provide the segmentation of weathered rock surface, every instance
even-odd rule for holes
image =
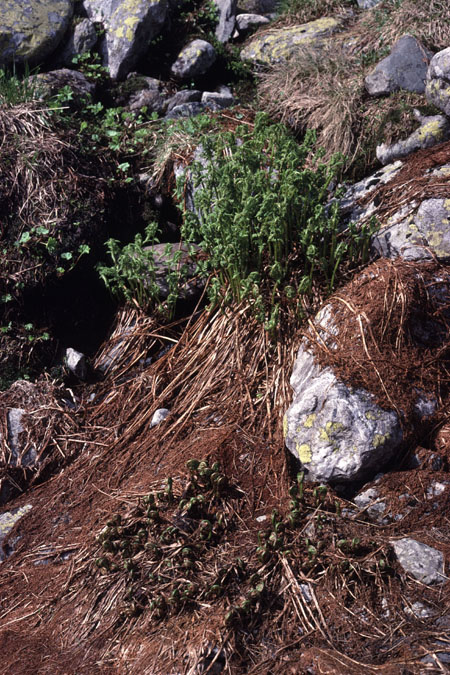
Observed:
[[[37,63],[42,61],[50,55],[58,46],[69,25],[73,10],[73,0],[19,0],[3,0],[0,4],[0,66],[24,62]]]
[[[0,514],[0,562],[4,561],[12,551],[12,546],[5,547],[3,543],[16,524],[26,513],[30,511],[32,507],[29,503],[23,506],[4,513]]]
[[[205,112],[208,106],[206,104],[199,101],[189,102],[180,104],[173,107],[166,115],[166,119],[177,119],[191,117]]]
[[[381,144],[376,148],[376,155],[379,161],[385,165],[405,157],[415,151],[431,147],[450,138],[450,120],[445,116],[441,115],[422,117],[419,112],[419,118],[421,125],[416,131],[407,138],[399,141],[391,145]]]
[[[228,41],[233,34],[234,30],[236,14],[236,0],[213,0],[213,1],[217,8],[219,16],[219,21],[215,31],[215,35],[218,41],[224,43]]]
[[[393,457],[403,437],[399,420],[395,412],[381,409],[368,392],[362,389],[352,389],[337,378],[330,367],[325,368],[317,364],[305,338],[300,347],[291,378],[291,385],[294,391],[294,399],[285,416],[285,441],[288,448],[307,470],[309,479],[329,483],[348,483],[363,479],[376,472]],[[337,329],[330,323],[328,310],[326,306],[320,311],[315,320],[316,330],[333,332]]]
[[[398,560],[406,572],[410,574],[418,580],[427,585],[444,583],[446,579],[443,572],[444,560],[443,554],[439,551],[415,540],[411,538],[404,538],[399,540],[391,542]]]
[[[443,262],[450,260],[450,199],[438,198],[440,199],[426,199],[418,205],[413,203],[406,209],[400,211],[388,219],[387,225],[383,227],[372,238],[373,249],[382,256],[393,258],[400,256],[409,261],[419,261],[430,260],[434,257]]]
[[[64,48],[58,60],[61,63],[66,66],[71,67],[73,58],[91,51],[90,50],[96,45],[98,37],[95,27],[89,19],[85,18],[80,21],[74,28],[65,44]]]
[[[167,102],[167,112],[169,112],[176,107],[186,103],[196,102],[200,102],[202,96],[202,92],[198,90],[181,90],[172,96]]]
[[[248,32],[253,29],[269,23],[270,21],[268,18],[262,15],[246,13],[245,14],[241,14],[236,17],[236,28],[239,34],[243,34]]]
[[[227,87],[222,91],[216,92],[212,92],[206,91],[202,93],[201,101],[206,104],[216,106],[222,108],[230,107],[236,102],[231,92]]]
[[[428,101],[444,112],[448,116],[450,116],[450,46],[434,55],[431,60],[427,74],[426,87],[425,94]]]
[[[182,299],[190,299],[195,297],[203,290],[204,284],[204,280],[194,279],[197,272],[197,266],[190,256],[188,245],[172,243],[172,244],[162,243],[147,247],[143,250],[152,251],[155,264],[155,282],[158,287],[160,299],[165,299],[168,297],[170,290],[168,279],[168,275],[171,270],[184,268],[184,276],[185,280],[182,284],[179,290],[179,297]],[[174,255],[177,255],[181,251],[178,262],[173,262]]]
[[[173,76],[182,79],[194,78],[207,72],[216,60],[216,52],[214,48],[211,44],[204,40],[197,39],[191,42],[182,49],[172,67],[171,72]]]
[[[66,348],[66,364],[68,368],[75,376],[81,380],[86,380],[88,373],[88,367],[86,358],[84,354],[72,348]]]
[[[114,79],[122,79],[131,71],[135,64],[148,48],[149,42],[159,34],[167,15],[167,0],[117,0],[84,0],[83,7],[92,21],[98,21],[103,23],[106,31],[106,35],[102,45],[103,63],[109,68],[110,76]]]
[[[338,30],[342,24],[339,20],[331,17],[324,17],[305,24],[285,28],[275,29],[253,39],[241,52],[241,59],[269,65],[287,60],[302,48],[309,48],[320,45],[320,41]]]
[[[390,54],[377,65],[373,72],[365,78],[365,86],[368,93],[374,96],[386,95],[400,89],[421,93],[425,92],[425,82],[427,75],[428,65],[433,54],[424,48],[417,39],[410,35],[403,35],[394,45]]]

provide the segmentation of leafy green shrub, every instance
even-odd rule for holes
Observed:
[[[282,124],[271,122],[266,114],[257,114],[254,126],[241,125],[234,131],[206,136],[202,142],[201,161],[195,161],[190,168],[190,177],[194,186],[194,211],[184,209],[183,240],[197,243],[208,256],[198,264],[204,274],[216,273],[216,281],[211,286],[214,302],[221,300],[223,287],[228,289],[227,298],[239,302],[246,298],[252,303],[259,319],[269,319],[269,327],[273,327],[281,298],[310,292],[316,272],[325,279],[330,290],[334,285],[336,274],[341,261],[359,257],[361,251],[353,246],[356,233],[340,237],[337,207],[326,208],[330,186],[342,162],[342,157],[335,155],[328,164],[320,163],[319,158],[312,155],[315,137],[311,131],[307,133],[300,146]],[[179,197],[184,190],[186,178],[178,182]],[[294,279],[296,288],[290,285]]]

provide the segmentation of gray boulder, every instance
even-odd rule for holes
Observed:
[[[284,431],[286,446],[300,461],[307,471],[307,479],[334,484],[346,484],[364,479],[375,473],[393,457],[403,438],[400,422],[395,412],[381,409],[375,402],[373,396],[363,389],[353,389],[338,379],[330,367],[321,367],[308,349],[308,339],[304,338],[300,347],[291,378],[291,385],[294,391],[294,399],[284,418]],[[327,306],[320,311],[315,320],[315,329],[321,334],[336,334],[337,329],[330,320],[329,310]]]
[[[241,59],[266,65],[282,62],[287,60],[297,53],[302,48],[308,49],[319,46],[323,39],[331,35],[341,27],[342,23],[339,19],[328,17],[323,17],[311,22],[285,28],[274,29],[256,37],[241,51]]]
[[[271,21],[266,17],[261,15],[246,13],[245,14],[241,14],[236,17],[236,27],[239,34],[244,34],[261,26],[269,23]]]
[[[140,57],[144,55],[148,48],[150,41],[159,34],[167,15],[167,0],[122,0],[84,0],[83,6],[89,18],[95,22],[102,22],[105,28],[106,35],[101,47],[104,65],[108,67],[112,79],[123,79],[132,69]]]
[[[205,112],[208,106],[204,103],[199,101],[197,102],[191,102],[183,103],[172,108],[166,115],[166,119],[177,119],[191,117]]]
[[[65,66],[72,66],[74,57],[75,57],[88,52],[94,47],[97,42],[98,36],[94,25],[89,19],[85,18],[76,24],[65,44],[64,48],[58,60],[58,62]]]
[[[383,165],[393,162],[406,156],[420,149],[429,148],[450,138],[450,121],[446,116],[440,115],[424,117],[417,111],[415,111],[416,115],[421,123],[421,126],[412,134],[408,138],[399,141],[391,145],[383,144],[376,147],[376,156]]]
[[[69,25],[73,10],[73,0],[12,0],[3,0],[0,4],[0,66],[26,62],[35,63],[43,62],[58,46]]]
[[[209,106],[213,105],[214,107],[225,108],[229,107],[235,104],[235,100],[231,92],[227,87],[224,91],[214,92],[210,92],[206,91],[202,93],[201,101]]]
[[[404,538],[399,540],[391,542],[398,561],[407,573],[411,574],[414,578],[428,585],[445,583],[446,579],[444,572],[444,558],[441,552],[411,538]]]
[[[425,82],[427,75],[428,64],[433,55],[430,51],[425,49],[417,39],[410,35],[403,35],[394,45],[390,54],[377,65],[373,72],[365,78],[365,85],[367,92],[373,96],[386,95],[400,89],[421,93],[425,92]]]
[[[431,60],[427,74],[426,87],[425,94],[428,101],[444,112],[448,116],[450,116],[450,46],[434,55]]]
[[[167,112],[169,112],[176,107],[186,103],[199,102],[201,101],[202,92],[197,90],[181,90],[174,94],[167,102]]]
[[[420,261],[431,260],[435,257],[442,262],[450,261],[450,200],[440,198],[438,199],[427,199],[418,204],[414,203],[390,217],[386,226],[382,227],[372,238],[372,247],[380,256],[394,258],[401,256],[408,261]]]
[[[178,290],[180,299],[192,299],[198,296],[202,291],[204,287],[204,280],[195,278],[197,271],[197,266],[190,256],[189,249],[186,245],[177,243],[162,243],[147,247],[143,250],[153,253],[155,281],[158,288],[160,300],[165,300],[169,296],[170,288],[168,277],[170,272],[177,269],[184,270],[184,280]],[[173,262],[174,255],[178,254],[178,252],[182,252],[177,263]],[[191,245],[196,249],[199,249],[195,245]]]
[[[219,21],[215,31],[215,35],[218,41],[224,43],[228,41],[233,34],[234,30],[236,14],[236,0],[213,0],[213,1],[217,8],[219,16]]]
[[[171,68],[171,72],[174,77],[181,79],[188,79],[197,77],[207,72],[215,62],[216,58],[216,52],[213,46],[204,40],[197,39],[191,42],[182,49]]]

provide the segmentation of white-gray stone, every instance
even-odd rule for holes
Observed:
[[[255,14],[251,14],[247,13],[245,14],[241,14],[236,17],[236,26],[237,30],[240,34],[244,34],[263,25],[269,24],[270,20],[266,17],[261,15]]]
[[[214,48],[209,42],[200,39],[196,39],[183,48],[171,68],[171,72],[174,77],[181,79],[187,79],[196,77],[202,75],[208,71],[214,63],[216,59],[216,52]]]
[[[150,424],[150,428],[152,428],[156,426],[166,419],[169,415],[170,413],[169,409],[163,408],[159,409],[157,409],[153,415]]]
[[[378,491],[374,488],[368,488],[355,496],[353,502],[362,510],[363,508],[366,514],[375,520],[381,520],[387,507],[385,502],[381,501],[379,498]]]
[[[450,46],[434,55],[431,61],[428,69],[425,94],[428,101],[444,112],[448,116],[450,116]]]
[[[436,613],[431,606],[425,604],[419,601],[411,602],[411,606],[405,605],[404,610],[405,614],[415,618],[422,619],[426,619],[432,617]]]
[[[367,206],[362,206],[358,204],[359,200],[366,197],[377,188],[391,181],[398,173],[403,165],[402,161],[397,161],[386,166],[360,181],[350,186],[346,191],[344,195],[339,201],[339,211],[346,221],[351,221],[356,222],[361,219],[366,219],[375,213],[376,207],[373,202],[369,202]]]
[[[365,85],[367,92],[373,96],[386,95],[400,89],[421,93],[425,92],[425,82],[427,75],[428,65],[433,55],[430,51],[425,49],[416,38],[410,35],[403,35],[394,45],[389,55],[377,64],[373,72],[365,78]]]
[[[427,585],[445,583],[446,579],[444,573],[444,558],[441,552],[414,539],[407,537],[396,541],[390,541],[393,547],[396,555],[399,562],[406,572],[410,574],[416,579]]]
[[[213,0],[213,1],[217,8],[219,16],[219,21],[216,27],[215,34],[218,41],[224,43],[228,41],[233,34],[234,30],[236,14],[236,0]]]
[[[349,387],[336,377],[331,368],[323,368],[317,364],[313,355],[308,349],[308,340],[304,338],[300,347],[291,378],[291,385],[294,391],[294,399],[286,414],[284,422],[285,441],[288,448],[300,461],[307,471],[307,479],[335,484],[348,483],[367,478],[375,473],[392,458],[403,437],[400,423],[396,412],[383,410],[375,403],[372,395],[364,390]],[[315,327],[319,333],[336,334],[337,328],[329,321],[329,309],[325,306],[315,318]],[[333,348],[331,342],[328,347]]]
[[[76,377],[83,381],[87,379],[88,369],[87,362],[86,358],[84,354],[70,347],[66,349],[65,361],[68,368]]]
[[[223,92],[210,92],[206,91],[202,93],[201,102],[209,106],[212,104],[214,107],[225,108],[229,107],[235,104],[235,100],[230,90]]]
[[[7,413],[8,444],[11,454],[9,464],[14,467],[19,465],[23,467],[35,466],[37,456],[35,448],[32,446],[24,453],[24,447],[20,440],[20,435],[24,430],[22,422],[25,410],[21,408],[11,408]]]
[[[202,96],[202,92],[198,90],[182,90],[175,93],[167,102],[167,112],[169,112],[176,107],[186,103],[200,102]]]

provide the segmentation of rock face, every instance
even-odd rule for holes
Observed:
[[[425,584],[437,584],[444,583],[446,579],[443,573],[444,558],[441,552],[411,538],[403,538],[392,543],[395,553],[400,563],[407,573],[411,574],[415,578]]]
[[[291,385],[294,391],[294,399],[285,416],[284,429],[286,446],[300,461],[307,471],[308,479],[330,483],[348,483],[366,478],[370,473],[375,473],[392,458],[403,437],[398,417],[395,412],[382,410],[369,393],[361,389],[351,389],[336,377],[331,369],[319,366],[304,340],[299,350],[291,379]],[[329,313],[326,307],[316,317],[315,323],[318,330],[334,330],[329,321]]]
[[[426,87],[425,94],[428,101],[444,112],[446,115],[450,116],[450,46],[442,51],[437,53],[431,60],[427,75]]]
[[[209,43],[203,40],[198,39],[191,42],[182,49],[171,69],[171,72],[174,77],[181,79],[187,79],[201,75],[207,72],[216,60],[216,52],[213,46]]]
[[[404,35],[394,45],[390,54],[377,65],[374,71],[365,78],[365,86],[369,94],[376,96],[386,95],[400,89],[421,93],[425,92],[425,83],[428,65],[433,54],[424,48],[417,39],[410,35]]]
[[[219,21],[215,33],[216,38],[223,43],[227,42],[233,34],[234,30],[236,15],[236,0],[213,0],[217,8],[219,16]]]
[[[324,17],[305,24],[287,28],[275,29],[255,38],[241,52],[241,59],[269,65],[287,60],[303,47],[310,48],[318,44],[320,40],[330,35],[338,30],[341,24],[336,18]]]
[[[93,24],[89,19],[85,18],[80,21],[75,27],[65,45],[59,60],[63,65],[70,66],[72,65],[72,59],[77,56],[89,52],[95,45],[98,38],[97,33]]]
[[[167,0],[106,0],[85,0],[84,5],[85,10],[92,21],[100,21],[104,23],[106,34],[102,47],[104,65],[108,67],[112,79],[123,79],[131,70],[139,58],[145,53],[151,40],[159,34],[167,15]]]
[[[426,199],[417,206],[412,205],[412,213],[405,213],[401,211],[389,218],[388,224],[379,231],[372,239],[372,244],[375,251],[384,257],[395,258],[400,256],[409,261],[421,261],[430,260],[434,257],[443,262],[450,260],[450,199]]]
[[[383,144],[377,146],[376,153],[378,159],[384,165],[395,161],[404,157],[420,149],[429,148],[450,138],[450,121],[446,116],[440,115],[434,115],[436,116],[420,117],[421,125],[417,130],[406,139],[397,142],[391,145]]]
[[[0,4],[0,66],[24,62],[37,63],[48,57],[58,46],[69,25],[73,10],[73,0],[3,0]]]

